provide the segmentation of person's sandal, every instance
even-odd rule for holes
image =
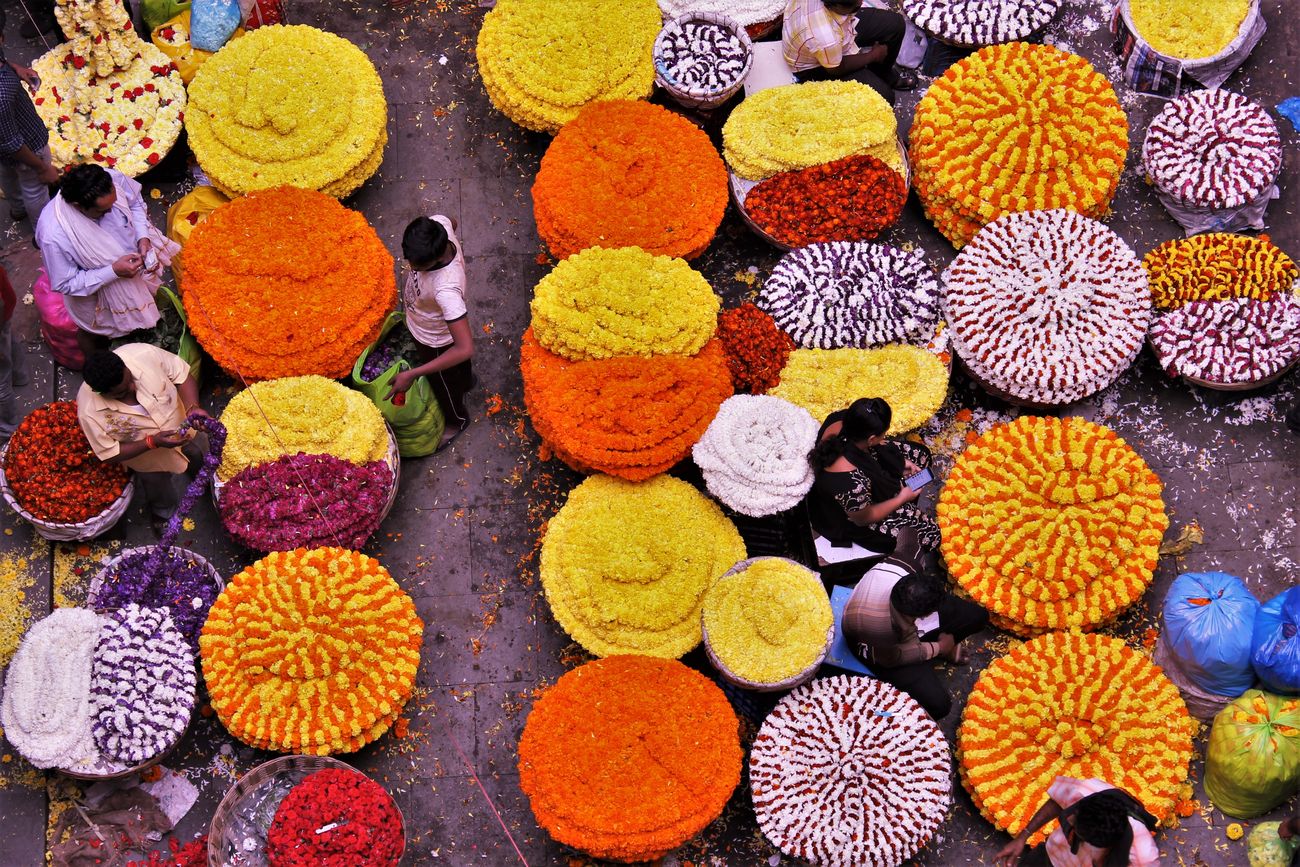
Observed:
[[[440,453],[450,447],[468,427],[468,423],[456,429],[452,435],[441,442],[435,450],[434,454]]]

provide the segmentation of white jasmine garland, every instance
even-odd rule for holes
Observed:
[[[1060,5],[1060,0],[902,0],[902,13],[920,28],[946,41],[966,46],[983,46],[1025,39],[1048,25]]]
[[[169,610],[143,607],[132,603],[112,613],[101,631],[92,669],[91,693],[94,704],[93,730],[96,744],[105,757],[131,766],[149,761],[171,747],[183,733],[189,721],[195,698],[196,674],[193,654],[181,633],[174,627]]]
[[[951,803],[950,761],[947,743],[940,729],[916,701],[891,685],[869,678],[838,676],[813,681],[790,692],[767,717],[755,739],[748,764],[755,812],[764,836],[785,853],[822,867],[895,867],[918,853],[944,819]]]
[[[92,703],[90,686],[93,653],[98,641],[102,620],[94,611],[82,608],[58,608],[29,628],[6,671],[4,696],[0,703],[0,720],[5,736],[24,757],[38,768],[70,767],[95,757],[96,751],[91,728]]]
[[[1220,90],[1205,90],[1186,94],[1169,102],[1150,124],[1142,151],[1144,169],[1159,190],[1186,206],[1219,209],[1237,208],[1260,198],[1276,180],[1282,164],[1281,138],[1276,124],[1264,108],[1238,94]]]
[[[665,18],[673,18],[688,12],[710,12],[728,16],[743,26],[748,26],[772,21],[781,16],[785,10],[786,0],[658,0],[660,9]]]
[[[1151,328],[1150,339],[1161,365],[1172,375],[1187,376],[1221,384],[1248,384],[1276,374],[1300,359],[1300,299],[1290,294],[1280,294],[1267,301],[1245,298],[1194,301],[1161,315]]]
[[[888,245],[863,242],[837,241],[811,244],[788,253],[778,263],[759,294],[757,304],[804,349],[870,348],[892,343],[924,345],[933,338],[939,317],[939,286],[921,251],[907,252]]]
[[[808,457],[815,445],[819,424],[806,410],[780,398],[766,395],[736,395],[723,402],[713,420],[693,449],[694,460],[701,469],[708,490],[723,503],[737,512],[753,517],[772,515],[792,508],[802,501],[813,484],[813,473]]]
[[[979,379],[1016,399],[1037,404],[1065,404],[1085,398],[1115,381],[1133,362],[1141,348],[1153,312],[1146,273],[1135,254],[1121,238],[1100,222],[1064,209],[1013,213],[987,225],[958,255],[944,274],[943,304],[955,352]]]

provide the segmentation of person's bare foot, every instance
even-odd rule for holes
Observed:
[[[953,664],[957,666],[963,665],[967,662],[963,643],[959,643],[954,646],[951,659]]]
[[[435,451],[435,454],[444,450],[450,446],[467,428],[468,424],[464,426],[456,427],[449,427],[444,430],[440,443]]]

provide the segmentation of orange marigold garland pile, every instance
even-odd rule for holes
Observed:
[[[1002,625],[1024,635],[1050,629],[1095,628],[1111,620],[1140,597],[1152,580],[1158,549],[1168,525],[1160,480],[1137,453],[1111,430],[1079,418],[1045,418],[1026,416],[991,429],[960,454],[940,495],[937,513],[942,535],[942,554],[953,578]]]
[[[250,381],[314,374],[337,380],[348,375],[359,354],[378,337],[383,320],[397,301],[392,257],[364,217],[323,193],[284,186],[255,192],[222,205],[194,229],[185,246],[182,291],[191,329],[204,348],[222,367]]]
[[[530,712],[519,743],[520,784],[540,825],[560,842],[600,858],[629,862],[657,859],[686,841],[719,816],[739,781],[742,757],[737,719],[722,691],[706,678],[677,661],[634,656],[617,656],[590,662],[565,674],[537,700]]]
[[[707,428],[722,402],[734,392],[720,341],[710,340],[696,356],[623,357],[571,362],[541,347],[530,328],[524,333],[521,360],[526,405],[533,424],[549,449],[573,468],[583,472],[602,472],[636,481],[664,472],[689,454],[691,448]]]
[[[590,104],[562,128],[545,153],[532,191],[537,229],[553,255],[562,259],[591,246],[613,247],[636,246],[655,254],[692,258],[704,251],[720,224],[727,204],[727,176],[723,161],[703,131],[678,114],[642,101],[603,101]]]
[[[722,311],[718,316],[717,337],[725,351],[727,364],[736,392],[762,395],[778,384],[781,371],[795,347],[793,339],[778,327],[768,314],[749,301],[736,307]]]
[[[959,248],[984,225],[1008,213],[1038,209],[1067,208],[1098,219],[1109,209],[1128,150],[1127,121],[1111,84],[1084,59],[1050,46],[1016,42],[987,47],[954,64],[928,89],[918,104],[910,137],[913,182],[930,219]]]
[[[396,721],[413,689],[424,628],[411,599],[376,559],[347,549],[327,547],[272,553],[234,576],[212,606],[199,641],[203,672],[213,709],[233,736],[258,749],[318,755],[352,752],[380,737]]]
[[[1018,835],[1047,798],[1047,789],[1057,776],[1101,779],[1132,794],[1160,819],[1169,819],[1178,801],[1192,755],[1193,725],[1177,688],[1148,659],[1116,638],[1094,634],[1050,633],[1015,647],[1009,654],[993,661],[981,674],[968,699],[956,737],[961,779],[982,814],[999,829]],[[1031,845],[1045,839],[1056,826],[1050,823],[1030,838]]]
[[[1150,288],[1156,307],[1163,309],[1176,309],[1192,301],[1218,301],[1239,298],[1267,301],[1279,294],[1292,293],[1297,271],[1296,263],[1264,235],[1255,237],[1226,233],[1208,233],[1188,238],[1175,239],[1161,244],[1146,255],[1142,263],[1148,274]]]

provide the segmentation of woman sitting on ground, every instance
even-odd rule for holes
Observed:
[[[846,409],[830,414],[823,424],[811,460],[817,477],[808,500],[813,529],[840,548],[855,543],[870,550],[914,561],[939,548],[939,526],[915,505],[919,492],[908,487],[903,480],[931,466],[931,453],[921,444],[885,439],[893,414],[888,402],[880,398],[862,398]]]

